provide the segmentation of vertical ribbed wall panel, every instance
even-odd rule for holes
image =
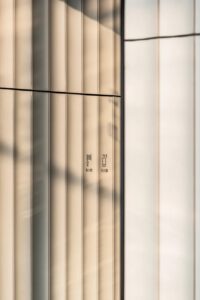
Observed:
[[[99,76],[100,80],[99,85],[99,93],[107,93],[111,94],[111,95],[115,93],[114,64],[115,60],[114,49],[115,40],[114,27],[114,0],[103,0],[99,2]]]
[[[0,240],[0,300],[4,299],[13,300],[15,287],[14,276],[15,263],[14,262],[14,213],[14,164],[14,127],[15,123],[14,112],[15,109],[14,96],[13,92],[0,91],[0,145],[1,149],[0,154]],[[1,0],[0,3],[0,86],[14,86],[14,19],[15,13],[13,0],[5,1]]]
[[[50,217],[50,230],[51,244],[50,265],[51,263],[50,272],[51,279],[50,284],[51,298],[52,300],[56,299],[65,300],[67,291],[66,287],[67,277],[67,254],[66,250],[67,240],[67,171],[67,163],[66,159],[67,155],[67,103],[65,95],[52,95],[51,100],[51,139],[50,143],[51,147],[51,175],[50,196],[51,200]]]
[[[67,143],[67,211],[67,285],[67,298],[70,300],[81,300],[83,293],[83,166],[82,162],[83,150],[83,103],[82,96],[68,96],[67,134],[68,138]]]
[[[67,135],[68,135],[67,148],[67,181],[68,185],[67,190],[67,257],[68,261],[67,276],[67,296],[68,300],[81,300],[83,293],[83,166],[82,162],[83,154],[83,96],[71,95],[68,98]],[[76,9],[68,4],[67,9],[67,86],[69,91],[79,92],[82,91],[83,73],[83,27],[82,4],[82,0],[78,0],[76,3]]]
[[[13,92],[0,91],[0,145],[1,149],[0,156],[0,235],[1,239],[0,244],[0,299],[3,300],[5,299],[12,300],[14,299],[14,231],[14,154],[14,110],[14,98]]]
[[[7,87],[14,91],[0,91],[0,230],[1,237],[0,252],[0,300],[112,300],[119,300],[120,290],[120,68],[120,0],[76,0],[16,0],[0,1],[0,89]]]
[[[83,186],[83,228],[84,232],[83,239],[83,278],[84,286],[83,295],[84,299],[93,300],[91,299],[98,300],[98,282],[99,274],[98,255],[99,251],[98,248],[99,244],[98,239],[98,229],[99,221],[98,223],[99,209],[99,184],[98,186],[99,176],[98,168],[99,164],[99,141],[98,136],[99,112],[98,97],[84,97],[84,112],[83,116],[84,118],[83,135],[84,139],[83,141],[84,145],[83,160],[84,171]]]
[[[15,57],[15,86],[19,88],[31,88],[32,86],[32,28],[32,0],[15,0],[15,34],[14,39],[15,45],[14,43],[15,51],[14,53]],[[12,87],[10,84],[8,87]]]
[[[49,90],[49,26],[50,22],[49,17],[49,0],[33,0],[32,3],[32,35],[33,51],[32,64],[33,84],[32,88],[35,90]]]
[[[68,4],[67,7],[67,88],[69,92],[75,92],[83,93],[83,88],[82,84],[83,80],[83,16],[82,12],[83,6],[83,0],[76,0],[76,9]]]
[[[0,2],[0,85],[2,86],[9,87],[13,87],[14,85],[14,64],[15,48],[14,44],[15,38],[14,30],[15,15],[15,2],[14,0],[10,0],[6,1],[2,0]]]
[[[47,91],[53,88],[58,91],[62,90],[66,92],[83,92],[82,85],[83,78],[79,66],[83,64],[83,44],[87,44],[90,50],[87,54],[88,66],[87,80],[92,82],[94,77],[98,74],[101,78],[100,92],[107,94],[113,94],[120,95],[120,27],[121,29],[120,18],[121,0],[97,1],[92,1],[80,0],[76,1],[68,0],[37,0],[33,1],[17,0],[1,0],[0,5],[0,13],[1,17],[0,24],[0,40],[1,42],[0,51],[3,58],[0,68],[0,84],[9,88],[34,89]],[[18,48],[21,50],[18,57],[22,82],[20,81],[13,82],[13,78],[14,74],[9,74],[9,65],[14,62],[15,52]],[[68,62],[68,88],[62,85],[64,78],[60,77],[60,68],[66,67],[66,59]],[[95,70],[96,58],[97,52],[101,62],[99,70]],[[56,77],[54,87],[50,86],[49,80],[52,76]],[[92,90],[88,88],[87,93],[97,93],[96,89]],[[99,51],[96,51],[96,43],[98,43]],[[88,34],[84,35],[85,27]],[[30,51],[32,51],[32,56],[30,61]],[[97,36],[96,30],[99,32]]]
[[[32,250],[31,235],[32,200],[32,93],[25,93],[15,92],[15,161],[15,175],[14,179],[15,189],[15,299],[23,300],[24,299],[31,300],[31,295],[32,291],[31,286],[32,277],[31,264],[32,257],[31,254]],[[15,85],[22,88],[24,87],[31,88],[32,84],[32,1],[16,0],[15,3]]]
[[[15,199],[15,243],[14,247],[15,255],[15,299],[24,300],[31,300],[31,226],[32,193],[32,97],[31,93],[19,93],[17,92],[15,96],[15,145],[14,149],[15,153],[15,166],[14,177]]]
[[[99,141],[99,97],[84,96],[83,109],[83,177],[83,258],[83,298],[90,300],[98,300],[99,284],[99,267],[98,263],[99,253],[99,235],[98,231],[99,221]],[[99,93],[99,25],[98,21],[99,15],[99,0],[90,1],[83,1],[83,92],[95,93]],[[93,18],[88,17],[92,14]]]
[[[47,300],[49,296],[49,273],[50,269],[49,262],[49,234],[49,215],[50,211],[49,206],[49,157],[50,153],[49,128],[49,124],[50,98],[48,94],[40,93],[33,93],[33,176],[33,198],[32,241],[33,246],[32,263],[32,300]],[[33,90],[42,89],[48,90],[49,86],[49,0],[34,0],[32,3],[32,13],[33,29],[32,33],[33,53],[32,60]]]
[[[99,176],[99,299],[102,300],[114,299],[114,225],[114,161],[114,142],[112,134],[114,118],[114,102],[113,98],[100,98],[99,107],[99,146],[100,171]]]
[[[119,300],[121,293],[121,270],[122,266],[120,266],[121,258],[121,247],[120,232],[121,224],[120,220],[121,216],[120,211],[121,204],[120,197],[121,192],[120,190],[121,158],[120,152],[121,146],[121,134],[120,130],[121,126],[121,103],[119,99],[115,98],[114,103],[114,120],[112,128],[112,134],[114,141],[114,299]],[[115,0],[114,7],[114,55],[115,59],[114,64],[114,75],[115,81],[114,85],[115,87],[114,92],[117,96],[121,94],[121,82],[122,78],[121,71],[121,26],[121,13],[122,5],[120,0]]]
[[[32,300],[47,300],[49,296],[49,216],[49,155],[50,151],[49,144],[49,95],[44,94],[34,93],[33,98],[32,114],[33,122],[32,134],[33,138],[33,155],[32,166],[33,170],[32,195],[33,198],[32,203]]]
[[[114,109],[114,99],[100,97],[99,100],[99,167],[99,299],[114,299],[114,144],[113,135]],[[99,1],[99,81],[99,93],[106,93],[107,90],[110,94],[115,94],[115,86],[114,65],[115,59],[114,46],[115,42],[114,31],[114,0],[110,0],[108,1]]]
[[[98,23],[99,17],[99,0],[91,0],[89,1],[83,1],[83,92],[88,93],[99,93],[99,21]],[[94,17],[92,18],[89,17],[90,13]]]
[[[195,234],[194,238],[195,244],[195,261],[196,265],[195,270],[195,295],[196,299],[200,299],[200,286],[198,283],[200,279],[200,239],[199,235],[200,229],[200,187],[199,183],[200,173],[200,116],[200,84],[199,86],[200,78],[200,55],[198,55],[200,52],[200,37],[193,39],[194,45],[194,62],[193,60],[194,66],[194,85],[195,89],[194,94],[195,99],[194,108],[194,118],[195,130],[194,134],[195,144],[195,158],[196,162],[195,167],[195,221]],[[196,0],[194,3],[194,14],[195,12],[194,21],[194,26],[195,32],[200,32],[200,1]]]
[[[52,300],[58,299],[63,300],[67,300],[67,95],[50,94],[51,102],[50,125],[51,131],[50,136],[51,154],[51,160],[50,164],[51,170],[51,180],[50,197],[51,201],[50,212],[50,275],[50,296]],[[50,28],[49,32],[50,46],[50,90],[65,91],[67,87],[67,8],[64,1],[51,0],[50,3]]]
[[[59,91],[67,91],[67,6],[64,1],[52,0],[50,2],[50,14],[49,12],[50,18],[49,40],[50,50],[49,48],[50,56],[50,64],[49,62],[50,68],[50,90]]]
[[[195,289],[196,295],[196,299],[200,299],[200,286],[198,283],[200,279],[200,238],[199,234],[200,230],[200,187],[199,183],[200,173],[200,116],[200,85],[197,83],[200,82],[200,56],[197,55],[197,53],[200,53],[200,38],[198,38],[197,40],[196,38],[195,50],[196,56],[195,60],[196,64],[195,73],[196,77],[195,78],[195,94],[196,98],[195,105],[195,121],[196,125],[195,138],[196,143],[195,144],[196,167],[195,169],[196,177],[195,185],[196,191],[195,197],[196,197],[196,217],[195,221],[196,225],[195,239],[196,241],[195,248],[196,258],[195,256],[196,262],[196,267],[195,272],[196,280]],[[200,18],[199,21],[200,23]]]
[[[121,76],[119,76],[121,73],[121,63],[120,59],[121,55],[121,8],[122,10],[121,0],[115,0],[114,5],[114,11],[113,15],[114,21],[114,29],[113,27],[114,33],[114,59],[115,57],[114,64],[114,77],[115,85],[114,94],[116,95],[120,95],[121,93]]]
[[[121,246],[120,239],[120,206],[121,208],[120,201],[120,175],[121,171],[120,160],[120,153],[121,135],[120,131],[121,113],[121,109],[120,111],[121,106],[119,99],[115,98],[114,107],[114,125],[113,123],[112,133],[114,141],[114,298],[115,300],[119,300],[120,298],[120,287],[121,279],[120,270],[121,272],[120,259],[121,255],[120,250],[120,244]]]
[[[126,226],[126,264],[133,266],[126,269],[126,295],[127,299],[130,297],[143,300],[148,298],[150,300],[158,299],[158,290],[157,273],[158,267],[157,260],[158,256],[157,225],[157,184],[156,171],[158,158],[157,145],[157,117],[158,113],[157,106],[157,93],[158,89],[157,80],[157,43],[151,42],[131,43],[126,46],[126,56],[128,61],[126,65],[126,140],[130,141],[126,148],[126,158],[127,162],[126,169]],[[132,282],[138,282],[133,288]]]

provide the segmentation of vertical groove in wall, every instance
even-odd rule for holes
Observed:
[[[84,299],[84,206],[85,208],[84,199],[84,171],[84,146],[85,134],[84,130],[85,118],[85,100],[83,94],[82,96],[82,134],[81,138],[82,154],[81,173],[82,179],[82,192],[81,196],[82,200],[81,205],[81,218],[82,222],[81,233],[81,245],[82,247],[81,258],[81,299]],[[81,76],[81,91],[84,91],[84,71],[85,67],[84,62],[84,17],[83,13],[84,9],[84,0],[81,0],[81,12],[80,10],[81,16],[81,58],[82,56],[81,65],[81,70],[80,68]]]
[[[113,126],[114,152],[114,299],[119,300],[120,298],[120,237],[120,141],[121,137],[120,132],[120,103],[118,99],[114,99],[114,122]],[[121,24],[120,16],[121,10],[121,4],[119,0],[115,0],[114,5],[114,16],[113,14],[114,20],[114,55],[115,59],[114,63],[115,89],[115,95],[121,95],[121,88],[120,83],[121,77],[118,75],[121,75],[121,60],[120,56],[121,50],[121,36],[120,32]]]
[[[66,130],[66,150],[65,154],[66,160],[66,187],[67,185],[66,192],[66,251],[65,249],[66,255],[66,298],[67,300],[69,299],[68,294],[69,294],[68,289],[68,279],[69,275],[68,266],[68,240],[69,242],[68,235],[68,223],[69,225],[68,218],[69,214],[68,195],[68,191],[69,171],[68,165],[69,153],[69,140],[68,136],[69,130],[69,119],[68,121],[69,113],[69,100],[67,94],[66,97],[66,107],[65,111],[66,115],[66,122],[65,126]],[[69,74],[68,70],[69,52],[69,48],[68,29],[69,21],[68,23],[69,8],[67,3],[66,8],[66,23],[65,42],[65,46],[66,50],[65,57],[65,63],[66,85],[68,91],[68,78]]]
[[[200,144],[200,106],[200,88],[199,84],[200,76],[199,78],[200,70],[200,58],[199,54],[200,44],[200,37],[196,37],[194,43],[194,51],[195,61],[194,59],[195,67],[194,72],[195,80],[194,84],[195,92],[195,109],[194,114],[195,112],[195,146],[195,228],[196,226],[195,233],[195,258],[196,256],[195,263],[195,300],[198,300],[200,296],[200,287],[199,283],[200,269],[200,257],[199,253],[200,247],[199,249],[200,243],[199,235],[200,227],[200,187],[199,183],[200,173],[200,158],[199,154]],[[199,13],[200,1],[195,1],[195,10],[194,8],[195,16],[195,31],[198,32],[200,23]]]
[[[115,138],[114,134],[115,124],[115,99],[113,96],[112,101],[112,121],[110,125],[110,135],[112,139],[112,181],[113,185],[112,190],[112,200],[113,204],[112,211],[112,265],[112,282],[113,296],[113,300],[115,299],[115,203],[116,199],[115,194]],[[114,70],[116,69],[114,68],[113,72],[115,77],[115,75]]]
[[[120,245],[119,250],[120,254],[119,260],[120,270],[119,274],[120,284],[119,288],[120,296],[119,294],[120,300],[125,300],[125,204],[125,146],[125,44],[124,40],[125,36],[125,0],[120,0],[120,10],[119,14],[120,24],[120,29],[119,29],[121,41],[120,42],[120,70],[119,74],[120,86],[120,95],[121,95],[119,107],[120,113],[119,129],[120,135],[120,145],[119,149],[120,153],[119,157],[120,161],[119,163],[120,167],[119,184],[120,188],[119,197],[120,205],[119,203],[120,214],[119,237]]]
[[[193,254],[194,258],[193,259],[193,275],[194,279],[193,292],[193,299],[195,300],[197,299],[196,294],[196,261],[197,263],[196,254],[196,224],[196,174],[196,38],[194,35],[193,40],[193,90],[193,118],[193,156],[194,154],[193,161],[193,170],[194,174],[193,185],[193,195],[194,199],[193,210],[193,232],[194,230],[193,237],[194,245]],[[193,3],[193,32],[196,32],[196,0],[194,0]]]
[[[121,139],[120,128],[120,116],[121,118],[120,109],[120,100],[116,98],[114,100],[114,125],[113,129],[114,149],[114,294],[114,298],[115,300],[119,300],[120,298],[120,277],[121,279],[120,272],[121,271],[120,264],[120,170],[120,143]]]

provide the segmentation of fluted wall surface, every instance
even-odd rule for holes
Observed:
[[[120,296],[120,121],[121,117],[120,76],[120,0],[0,0],[0,300],[118,300]]]

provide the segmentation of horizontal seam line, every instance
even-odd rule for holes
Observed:
[[[4,87],[0,87],[0,90],[20,91],[23,92],[30,92],[45,93],[54,94],[71,95],[87,96],[96,97],[94,96],[105,97],[116,97],[120,98],[122,96],[118,95],[104,94],[92,93],[88,93],[70,92],[59,91],[45,90],[28,89],[22,88],[18,88]]]
[[[173,35],[158,36],[154,36],[142,38],[128,39],[124,39],[125,42],[134,42],[141,41],[152,40],[163,39],[178,38],[191,37],[200,36],[200,33],[187,33],[189,34]]]

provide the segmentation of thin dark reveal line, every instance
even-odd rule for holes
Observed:
[[[193,39],[193,174],[194,178],[193,185],[193,248],[193,278],[193,300],[197,299],[196,286],[197,284],[196,279],[197,281],[196,272],[196,255],[197,257],[196,248],[196,198],[196,149],[196,39]],[[193,7],[193,29],[195,32],[196,28],[196,0],[194,0]]]
[[[121,0],[121,13],[120,17],[121,25],[121,71],[120,78],[121,88],[121,92],[120,113],[121,116],[120,121],[120,284],[121,282],[120,291],[120,300],[124,300],[125,298],[125,249],[125,212],[125,208],[126,204],[125,199],[125,145],[126,141],[125,136],[125,45],[124,41],[125,33],[125,0]]]
[[[55,94],[72,95],[86,96],[101,97],[114,97],[119,98],[122,96],[120,95],[105,94],[91,93],[87,93],[73,92],[61,91],[43,90],[30,89],[20,88],[2,87],[0,87],[0,90],[7,90],[14,91],[29,92],[44,93]]]
[[[186,34],[174,35],[156,36],[142,38],[128,39],[124,39],[125,42],[137,42],[141,41],[154,40],[163,39],[180,38],[189,37],[200,36],[200,33],[190,33]]]
[[[157,284],[157,300],[160,300],[161,296],[160,289],[161,291],[160,284],[160,277],[161,269],[160,271],[161,261],[160,249],[161,247],[161,242],[160,235],[161,237],[160,218],[160,204],[161,206],[160,199],[160,41],[158,38],[156,43],[157,47],[157,88],[156,107],[157,111],[156,118],[156,150],[157,154],[156,169],[156,179],[157,183],[156,190],[156,198],[157,214],[156,218],[157,224],[156,223],[157,229],[157,278],[156,276]],[[160,34],[160,0],[158,0],[157,3],[157,12],[158,32],[158,37]]]

